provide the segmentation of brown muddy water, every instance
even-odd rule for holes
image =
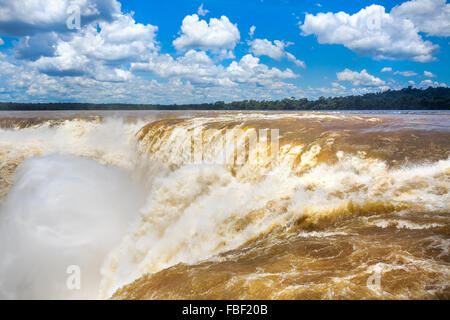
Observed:
[[[205,299],[450,299],[450,293],[450,112],[442,112],[145,112],[77,111],[73,112],[0,112],[0,297],[8,299],[25,298]],[[80,291],[67,290],[67,265],[79,265],[83,280]]]

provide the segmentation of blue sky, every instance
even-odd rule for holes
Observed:
[[[335,96],[367,93],[407,87],[447,86],[450,82],[449,42],[450,30],[450,5],[446,0],[378,1],[211,0],[140,1],[136,0],[26,0],[20,1],[0,0],[0,101],[35,102],[57,102],[190,103],[252,99],[260,100],[279,99],[290,97],[315,99],[321,96]]]

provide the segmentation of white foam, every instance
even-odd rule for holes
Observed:
[[[229,167],[210,163],[191,164],[188,156],[179,156],[182,150],[190,150],[191,139],[180,130],[168,130],[162,135],[148,135],[148,139],[160,137],[156,151],[147,155],[146,138],[136,147],[136,136],[141,124],[127,124],[120,120],[109,120],[103,123],[67,121],[56,127],[42,126],[20,130],[0,130],[0,160],[15,161],[41,154],[49,156],[27,160],[19,166],[14,184],[0,213],[0,295],[7,298],[20,297],[42,298],[51,297],[95,297],[101,280],[101,298],[108,298],[116,289],[148,272],[155,272],[180,262],[194,263],[240,246],[275,227],[286,227],[303,217],[314,219],[316,215],[332,215],[334,209],[345,207],[351,201],[357,205],[369,201],[376,201],[410,205],[427,213],[450,207],[450,194],[438,192],[448,187],[449,160],[392,170],[382,161],[339,152],[336,165],[318,164],[319,145],[284,146],[280,152],[280,162],[272,167],[266,160],[249,155],[249,161],[233,174]],[[84,292],[67,292],[65,286],[65,268],[70,264],[81,264],[85,279],[92,279]],[[179,128],[195,128],[213,120],[198,118],[175,125]],[[124,172],[115,167],[104,167],[110,163],[145,181],[145,186],[135,186]],[[341,233],[328,231],[303,233],[302,236],[337,236]],[[80,156],[94,160],[51,155],[55,153]],[[125,226],[139,214],[136,224],[127,230]],[[148,157],[141,162],[140,152]],[[229,120],[235,120],[237,115],[230,115]]]

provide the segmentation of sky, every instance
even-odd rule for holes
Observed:
[[[405,1],[383,0],[360,1],[306,0],[172,0],[165,1],[115,0],[0,0],[0,102],[67,102],[176,104],[245,100],[272,100],[292,97],[314,99],[321,97],[354,95],[398,89],[410,86],[419,88],[450,86],[450,4],[445,0],[417,0]]]

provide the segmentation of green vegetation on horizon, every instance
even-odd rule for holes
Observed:
[[[370,93],[360,96],[334,97],[327,98],[323,97],[313,101],[305,98],[297,99],[293,97],[275,101],[265,101],[247,100],[227,103],[220,101],[213,103],[174,105],[127,104],[101,104],[79,103],[16,103],[10,102],[4,103],[0,103],[0,111],[5,110],[15,110],[19,111],[30,110],[450,110],[450,88],[441,87],[437,88],[419,89],[410,87],[399,90],[392,90],[376,93]]]

